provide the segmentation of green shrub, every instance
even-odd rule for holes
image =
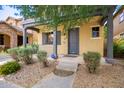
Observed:
[[[25,46],[28,48],[32,48],[33,55],[34,54],[36,54],[37,53],[39,49],[39,45],[37,44],[33,44]],[[25,48],[23,46],[19,48]]]
[[[48,66],[47,57],[47,52],[43,51],[38,51],[37,56],[40,62],[44,62],[43,63],[46,68]]]
[[[30,47],[28,47],[24,48],[26,47],[21,47],[20,49],[19,47],[18,54],[19,60],[24,62],[26,64],[30,64],[34,61],[32,61],[33,49]]]
[[[39,49],[39,45],[35,44],[32,44],[31,46],[33,49],[33,54],[36,54],[37,53]]]
[[[20,64],[15,61],[11,61],[13,62],[9,62],[5,64],[0,66],[0,74],[3,75],[7,75],[15,72],[21,68]]]
[[[12,48],[7,50],[8,52],[11,56],[11,57],[17,61],[19,61],[18,57],[18,53],[17,52],[19,48],[18,47],[16,48]]]
[[[86,52],[88,53],[84,53],[83,55],[86,66],[87,67],[89,72],[91,73],[95,73],[100,64],[100,59],[101,57],[99,53],[95,52]]]
[[[114,39],[113,47],[114,57],[121,57],[119,58],[123,57],[124,59],[124,39]]]

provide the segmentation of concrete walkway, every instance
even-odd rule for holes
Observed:
[[[56,75],[52,73],[47,76],[43,78],[45,79],[43,79],[37,83],[37,84],[32,87],[34,88],[71,88],[73,84],[73,79],[74,81],[75,74],[74,74],[70,76],[64,77],[56,76]]]
[[[4,80],[0,80],[0,88],[20,88],[22,87],[15,84]]]
[[[32,87],[37,88],[71,88],[73,84],[74,76],[75,78],[75,72],[74,74],[69,76],[63,77],[58,76],[53,73],[50,74],[45,77],[35,85]],[[76,61],[76,58],[72,58],[70,61],[70,57],[64,57],[60,59],[59,62],[59,63],[56,67],[56,69],[70,71],[76,72],[77,71],[78,61]]]
[[[0,65],[7,63],[8,61],[12,61],[13,59],[12,60],[11,56],[7,55],[0,55]]]

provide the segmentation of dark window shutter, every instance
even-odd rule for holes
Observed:
[[[57,44],[60,45],[61,43],[61,31],[57,31]]]

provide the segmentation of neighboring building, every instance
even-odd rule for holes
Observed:
[[[113,28],[114,32],[114,38],[124,38],[124,7],[123,6],[121,7],[120,8],[114,15],[113,22],[114,26],[113,24],[114,30]]]
[[[60,26],[58,27],[57,38],[58,49],[57,50],[59,55],[62,54],[66,55],[69,54],[80,54],[80,55],[85,52],[89,51],[93,51],[98,52],[103,56],[104,44],[104,28],[102,24],[101,26],[102,17],[100,16],[96,16],[92,18],[87,23],[83,23],[79,26],[75,26],[77,27],[71,29],[68,31],[68,35],[65,34],[63,30],[63,26]],[[35,25],[37,26],[32,26],[39,29],[39,34],[38,32],[36,36],[38,39],[38,43],[41,50],[44,50],[48,52],[48,54],[54,53],[53,52],[53,30],[51,29],[47,29],[47,26],[45,25]],[[35,23],[30,21],[26,23],[26,22],[23,24],[31,25]]]
[[[18,27],[23,28],[22,25],[22,23],[23,19],[21,18],[17,18],[17,19],[12,17],[8,17],[6,20],[6,24],[7,23],[10,25]]]
[[[16,46],[21,46],[23,43],[23,32],[22,23],[22,19],[16,19],[12,17],[9,17],[5,20],[7,21],[1,21],[0,24],[0,47],[9,48],[18,47]],[[27,43],[31,44],[32,42],[32,34],[30,33],[28,33],[28,38],[27,36],[28,40]]]

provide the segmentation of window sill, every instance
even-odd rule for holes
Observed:
[[[101,37],[94,37],[93,39],[93,37],[90,39],[96,40],[97,39],[101,39]]]
[[[52,44],[41,44],[44,45],[54,45]],[[62,44],[58,44],[56,45],[60,45]]]

